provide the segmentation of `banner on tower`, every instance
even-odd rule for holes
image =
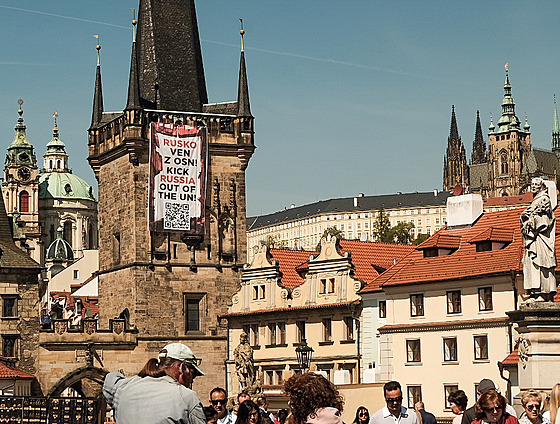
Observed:
[[[151,231],[165,232],[174,231],[186,233],[193,236],[203,236],[205,219],[205,200],[207,161],[207,131],[205,127],[192,127],[185,125],[166,124],[154,122],[151,126],[150,168],[149,221]]]

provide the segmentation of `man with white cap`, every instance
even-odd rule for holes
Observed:
[[[107,374],[103,388],[103,393],[109,405],[114,409],[115,419],[118,424],[143,423],[147,424],[168,423],[205,424],[206,420],[200,400],[197,394],[190,388],[194,379],[198,376],[204,374],[199,367],[200,359],[196,358],[191,349],[182,343],[172,343],[165,346],[160,352],[157,358],[153,358],[148,361],[138,375],[128,378],[119,372],[112,372]]]

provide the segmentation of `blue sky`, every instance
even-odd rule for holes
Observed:
[[[524,121],[527,113],[531,127],[533,146],[550,149],[554,92],[560,95],[560,3],[551,1],[526,2],[518,1],[332,1],[206,0],[197,2],[198,20],[210,103],[236,99],[239,58],[239,17],[244,18],[246,54],[252,112],[255,118],[257,148],[247,171],[247,203],[249,215],[273,212],[287,207],[335,197],[441,189],[443,157],[449,132],[451,105],[455,104],[460,134],[470,156],[474,137],[476,112],[479,108],[485,134],[492,113],[496,122],[501,113],[505,62],[509,62],[510,78],[518,116]],[[17,119],[17,99],[23,98],[28,135],[41,159],[52,133],[52,113],[58,110],[61,139],[66,143],[73,171],[95,186],[95,179],[87,161],[87,129],[90,123],[96,58],[94,34],[100,34],[105,110],[122,110],[125,105],[131,40],[129,8],[137,7],[137,1],[0,0],[0,144],[4,152],[13,139],[13,128]]]

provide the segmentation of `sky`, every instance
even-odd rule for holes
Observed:
[[[209,102],[236,100],[240,50],[239,18],[244,18],[245,50],[252,113],[255,117],[255,151],[247,170],[247,216],[271,213],[289,207],[332,198],[441,189],[443,158],[449,133],[451,108],[455,104],[459,133],[470,157],[475,129],[476,113],[479,109],[486,143],[491,113],[495,124],[500,117],[505,75],[504,65],[509,62],[509,74],[518,117],[524,122],[527,113],[534,147],[550,149],[553,118],[553,95],[560,92],[560,3],[553,1],[463,1],[285,0],[200,0],[196,3]],[[13,138],[19,98],[24,99],[24,119],[41,165],[46,144],[52,138],[53,114],[57,110],[61,139],[65,142],[73,171],[96,187],[95,177],[87,161],[87,129],[90,125],[96,61],[95,34],[100,34],[103,92],[106,111],[121,111],[125,107],[130,59],[132,15],[128,8],[137,8],[138,1],[0,0],[0,147],[5,152]]]

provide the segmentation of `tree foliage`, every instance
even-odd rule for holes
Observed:
[[[391,226],[389,218],[383,207],[381,207],[377,212],[375,221],[372,226],[372,239],[377,242],[381,242],[390,243],[394,241],[394,236],[391,231]]]
[[[398,224],[392,227],[390,231],[392,236],[392,241],[399,244],[409,244],[413,241],[413,236],[411,232],[414,227],[414,223],[410,222],[399,222]]]
[[[429,234],[425,234],[419,233],[412,243],[414,245],[418,245],[422,243],[430,237],[430,235]]]
[[[277,238],[272,235],[267,235],[265,239],[261,240],[261,244],[265,245],[269,248],[274,248],[283,249],[288,247],[288,244],[286,240],[281,240]]]

